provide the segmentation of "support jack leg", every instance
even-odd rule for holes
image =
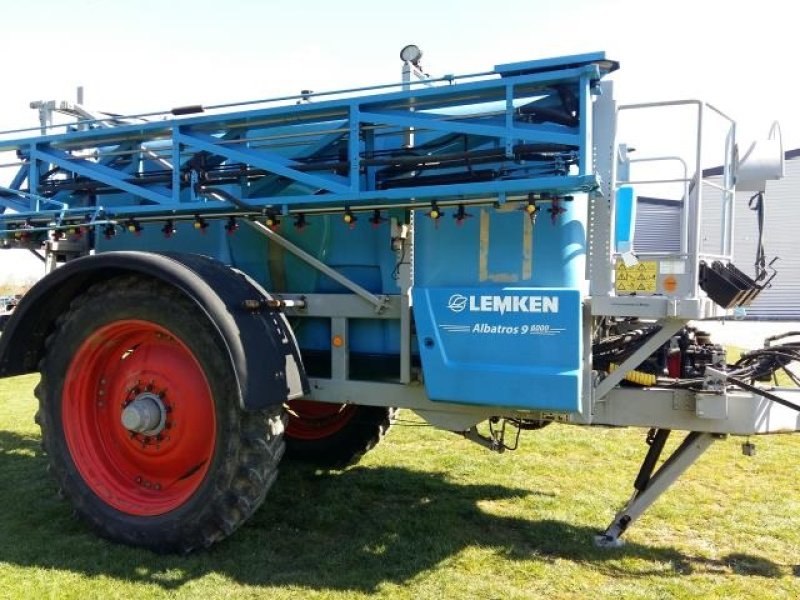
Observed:
[[[619,547],[624,543],[620,538],[632,523],[646,511],[680,476],[690,466],[704,453],[719,436],[710,433],[690,432],[676,450],[669,456],[654,474],[655,467],[671,431],[662,429],[658,430],[651,429],[646,440],[650,447],[646,455],[634,484],[635,491],[624,507],[617,514],[605,532],[595,537],[595,544],[600,547]]]

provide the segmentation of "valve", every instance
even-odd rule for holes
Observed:
[[[125,229],[130,233],[132,233],[137,236],[141,235],[142,227],[138,222],[133,219],[129,219],[125,224]]]
[[[280,220],[277,215],[273,214],[268,214],[265,221],[265,225],[270,229],[274,231],[280,227]]]
[[[93,231],[93,217],[90,215],[86,215],[84,218],[84,224],[80,225],[77,230],[77,236],[81,237],[84,235],[90,235]]]
[[[234,216],[230,216],[227,221],[225,226],[225,230],[227,235],[232,235],[240,228]]]
[[[298,230],[296,231],[302,232],[308,225],[308,223],[304,214],[305,213],[299,213],[295,218],[294,223],[294,227]]]
[[[355,214],[347,207],[343,216],[343,221],[348,225],[350,229],[354,229],[357,221],[358,220]]]
[[[445,213],[439,208],[437,203],[433,202],[430,210],[427,214],[434,222],[437,229],[441,218]]]
[[[551,197],[549,193],[529,193],[527,203],[519,208],[529,216],[532,225],[535,225],[537,217],[541,211],[541,207],[538,203],[549,200],[554,201]]]
[[[200,231],[200,233],[205,234],[209,225],[207,221],[200,216],[196,214],[194,219],[193,226],[196,230]]]
[[[379,209],[375,209],[372,215],[369,220],[373,228],[378,228],[382,223],[387,221],[387,219],[383,218]]]
[[[547,212],[550,213],[551,219],[552,224],[555,225],[557,223],[558,217],[567,210],[561,206],[559,198],[553,198],[551,201],[551,207],[547,209]]]
[[[459,204],[456,211],[453,216],[458,226],[462,225],[465,219],[473,217],[472,215],[466,212],[463,204]]]
[[[168,219],[165,223],[161,230],[165,238],[170,239],[176,232],[174,222],[172,219]]]
[[[33,226],[30,220],[26,220],[24,224],[19,227],[14,233],[14,237],[17,241],[26,242],[31,239],[31,232],[26,230],[30,230]]]
[[[70,237],[73,237],[79,239],[84,235],[84,228],[80,226],[73,225],[69,225],[65,230],[65,234]]]
[[[533,200],[529,200],[528,204],[523,208],[523,209],[529,217],[532,225],[535,225],[537,216],[540,209]]]

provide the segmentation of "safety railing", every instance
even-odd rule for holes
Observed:
[[[684,297],[696,298],[699,294],[698,279],[701,261],[731,261],[733,257],[733,235],[734,215],[735,121],[711,104],[694,99],[624,105],[617,109],[618,118],[626,112],[685,107],[695,108],[691,134],[692,146],[676,154],[647,156],[640,158],[630,158],[625,146],[616,139],[614,146],[618,152],[614,175],[614,194],[622,186],[633,186],[639,191],[643,189],[662,189],[668,185],[680,185],[682,190],[681,198],[675,202],[676,210],[680,211],[680,252],[651,250],[636,253],[634,237],[634,255],[641,258],[686,262],[685,280],[691,285],[679,287]],[[710,170],[714,175],[707,176],[702,164],[707,153],[705,125],[710,116],[720,119],[725,130],[725,142],[721,169]],[[719,191],[720,199],[719,230],[712,238],[719,243],[710,249],[703,236],[708,230],[708,211],[704,210],[707,188]],[[656,165],[679,166],[681,176],[674,176],[661,168],[657,176],[631,177],[631,165]],[[612,268],[621,255],[612,251]],[[612,201],[612,229],[615,222],[615,207]],[[718,184],[713,178],[717,172],[722,176]],[[610,239],[615,239],[614,231]]]

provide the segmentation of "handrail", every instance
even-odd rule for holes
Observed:
[[[727,121],[724,172],[730,174],[733,168],[735,121],[716,107],[697,99],[685,99],[660,102],[648,102],[622,105],[617,108],[617,115],[624,111],[676,107],[696,107],[697,112],[693,119],[693,128],[695,133],[694,148],[687,147],[685,156],[692,159],[695,175],[690,177],[688,163],[683,156],[658,156],[650,158],[626,159],[627,164],[636,163],[675,160],[683,166],[683,177],[648,178],[615,180],[613,184],[614,190],[623,185],[635,185],[642,186],[664,184],[684,184],[683,200],[678,201],[681,211],[681,253],[648,252],[636,253],[645,256],[674,256],[689,259],[690,265],[687,275],[695,282],[693,296],[698,294],[697,278],[701,256],[705,258],[717,258],[730,261],[732,257],[732,241],[733,213],[732,198],[735,189],[727,179],[721,184],[702,178],[703,145],[705,112],[716,115]],[[724,192],[721,245],[722,253],[713,255],[701,252],[703,212],[703,183]],[[619,143],[615,140],[615,149]],[[626,172],[623,177],[630,176]],[[657,176],[662,173],[653,173]]]

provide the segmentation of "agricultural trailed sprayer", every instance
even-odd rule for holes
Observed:
[[[127,117],[91,111],[80,103],[38,102],[40,128],[0,133],[0,152],[15,152],[14,172],[0,191],[0,229],[5,245],[43,249],[49,272],[20,302],[0,338],[0,376],[40,371],[38,422],[57,483],[83,519],[112,540],[163,550],[189,551],[228,536],[262,505],[285,450],[296,457],[336,466],[351,463],[377,443],[399,408],[413,410],[428,422],[499,452],[514,446],[520,432],[554,423],[651,428],[634,495],[597,541],[611,545],[718,437],[796,431],[800,426],[800,392],[758,385],[798,357],[799,343],[776,341],[727,365],[724,350],[689,322],[723,316],[750,303],[771,279],[765,264],[751,277],[732,265],[735,186],[763,192],[765,180],[781,176],[781,153],[774,139],[761,142],[739,160],[733,121],[713,106],[696,100],[617,106],[608,75],[619,66],[599,53],[499,65],[487,73],[439,78],[423,75],[416,46],[403,49],[403,80],[399,84],[209,107],[195,106]],[[680,216],[676,248],[643,250],[635,245],[637,198],[674,194],[671,203]],[[673,454],[657,468],[667,438],[674,429],[689,432]],[[685,126],[682,151],[664,154],[659,144]],[[709,249],[705,232],[712,213],[718,247]],[[703,169],[711,150],[719,157],[714,178]],[[639,137],[648,128],[657,132],[655,145]]]

